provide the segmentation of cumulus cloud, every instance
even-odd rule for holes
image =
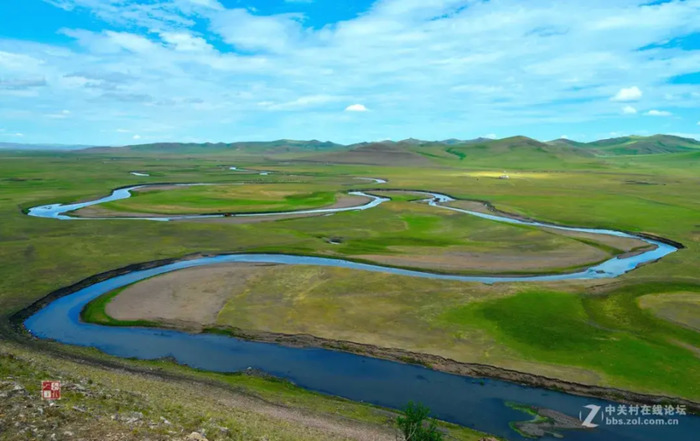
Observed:
[[[635,114],[637,113],[637,109],[634,107],[629,105],[622,107],[622,113],[625,114]]]
[[[369,110],[362,104],[354,104],[347,106],[345,109],[346,112],[366,112]]]
[[[613,101],[626,102],[637,101],[641,98],[643,94],[641,90],[636,86],[632,86],[634,87],[624,88],[620,89],[611,99]]]
[[[653,109],[646,112],[645,115],[650,116],[659,116],[663,117],[670,116],[673,114],[671,112],[663,110],[657,110]]]
[[[137,140],[141,139],[141,136],[137,134],[136,134],[134,135],[133,135],[132,139]]]

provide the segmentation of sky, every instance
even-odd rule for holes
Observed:
[[[291,139],[318,139],[346,143],[415,137],[428,140],[523,135],[545,140],[563,137],[583,141],[634,134],[668,133],[700,139],[700,0],[527,0],[0,0],[0,142],[124,145],[164,141],[192,142]]]

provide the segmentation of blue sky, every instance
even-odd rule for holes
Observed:
[[[290,138],[331,140],[344,143],[412,137],[426,139],[501,137],[522,134],[544,140],[563,137],[585,141],[629,134],[669,133],[700,138],[700,0],[671,1],[601,0],[358,0],[0,0],[0,142],[55,143],[117,145],[163,141],[227,141]]]

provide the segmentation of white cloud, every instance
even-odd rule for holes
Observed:
[[[304,96],[285,102],[278,103],[271,101],[264,101],[256,103],[260,106],[272,110],[285,110],[304,109],[322,106],[322,105],[342,100],[345,98],[338,96],[320,94],[318,95],[312,95]]]
[[[345,109],[346,112],[366,112],[369,110],[362,104],[354,104],[347,106]]]
[[[54,113],[49,114],[45,115],[49,118],[56,119],[63,119],[68,118],[71,114],[72,113],[68,110],[62,110],[62,111]]]
[[[16,70],[24,71],[28,69],[40,67],[44,62],[41,60],[28,55],[9,52],[4,51],[0,51],[0,71],[7,70],[11,71]]]
[[[224,12],[220,12],[211,17],[211,28],[217,33],[228,43],[241,50],[279,52],[292,48],[301,36],[300,16],[296,14],[281,14],[270,16],[263,16],[255,15],[244,9],[232,9]]]
[[[637,109],[634,107],[629,105],[622,107],[622,113],[625,114],[635,114],[637,113]]]
[[[223,6],[216,0],[177,0],[176,3],[180,3],[182,6],[191,5],[198,6],[202,6],[208,8],[219,10],[223,9]]]
[[[671,116],[672,114],[671,112],[663,110],[657,110],[653,109],[646,112],[645,115],[650,116],[658,116],[662,117]]]
[[[24,134],[19,132],[9,133],[4,129],[0,129],[0,137],[24,137]]]
[[[496,134],[492,133],[484,135],[483,134],[482,138],[492,139],[496,139],[498,138]]]
[[[194,36],[186,32],[162,32],[160,35],[163,40],[177,51],[194,52],[207,52],[213,49],[211,45],[203,38]]]
[[[141,139],[141,136],[137,134],[135,135],[133,135],[132,139],[137,140]]]
[[[641,98],[643,94],[641,90],[636,86],[632,86],[634,87],[624,88],[620,89],[611,99],[613,101],[626,102],[637,101]]]

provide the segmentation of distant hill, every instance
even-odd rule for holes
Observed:
[[[613,138],[601,140],[589,143],[584,146],[594,149],[598,155],[638,155],[668,153],[676,153],[694,151],[700,149],[700,142],[694,139],[668,135],[655,135],[647,137],[635,136],[630,136]]]
[[[78,150],[93,147],[88,145],[75,145],[53,144],[32,144],[14,143],[0,142],[0,150]]]
[[[418,144],[411,142],[404,142],[382,141],[383,142],[364,143],[352,145],[348,149],[330,153],[302,157],[304,161],[330,163],[360,164],[367,165],[391,165],[416,166],[431,164],[428,159],[412,150],[412,148]]]
[[[87,153],[117,155],[141,154],[164,155],[203,155],[226,156],[232,155],[249,156],[282,157],[286,159],[317,162],[376,165],[396,165],[417,166],[436,163],[448,165],[457,161],[465,165],[481,166],[494,165],[505,168],[518,168],[523,160],[531,164],[538,163],[543,167],[563,168],[570,162],[577,163],[586,162],[593,166],[602,164],[594,158],[627,155],[669,154],[700,151],[700,140],[669,135],[654,135],[650,136],[629,136],[606,139],[585,143],[563,138],[543,142],[524,136],[517,136],[501,139],[480,138],[465,140],[455,138],[433,141],[409,138],[398,141],[365,142],[349,145],[345,145],[329,141],[280,139],[280,140],[223,143],[188,143],[166,142],[115,147],[92,147],[79,145],[0,143],[0,150],[26,150],[79,151]]]
[[[389,141],[356,144],[335,152],[303,156],[298,160],[315,162],[376,165],[420,166],[431,165],[461,165],[469,167],[501,167],[505,169],[516,169],[538,165],[544,168],[560,169],[586,162],[596,167],[599,163],[592,151],[575,147],[562,143],[553,145],[522,136],[516,136],[498,140],[481,138],[476,140],[450,140],[450,142],[426,141],[410,139],[397,142]]]
[[[480,138],[475,139],[463,140],[455,138],[445,139],[447,140],[431,141],[423,140],[412,138],[405,139],[397,142],[400,144],[421,145],[451,145],[466,144],[482,142],[492,140],[489,138]],[[392,142],[390,141],[384,141],[387,142]]]
[[[480,161],[486,158],[491,162],[499,162],[493,160],[500,160],[504,167],[509,166],[517,166],[519,161],[542,161],[543,164],[562,161],[566,159],[574,159],[578,160],[593,157],[592,153],[565,143],[559,143],[555,145],[545,143],[523,136],[516,136],[497,140],[489,140],[461,145],[451,146],[446,151],[463,161]]]
[[[327,141],[309,140],[310,141],[281,139],[274,141],[260,141],[225,143],[170,143],[166,142],[125,146],[121,147],[101,147],[89,149],[89,152],[96,153],[107,152],[114,153],[131,152],[177,154],[205,154],[228,153],[273,154],[292,152],[317,152],[330,151],[345,148],[344,145]]]
[[[462,145],[458,145],[447,150],[457,156],[465,158],[476,153],[485,154],[491,156],[496,156],[508,154],[528,152],[537,154],[550,156],[563,155],[590,156],[589,152],[578,148],[563,140],[554,144],[541,142],[526,136],[513,136],[509,138],[497,139],[487,139],[477,142],[472,142]]]
[[[558,138],[560,139],[552,140],[545,143],[547,144],[557,146],[580,147],[584,147],[587,145],[586,143],[574,141],[566,138]]]

